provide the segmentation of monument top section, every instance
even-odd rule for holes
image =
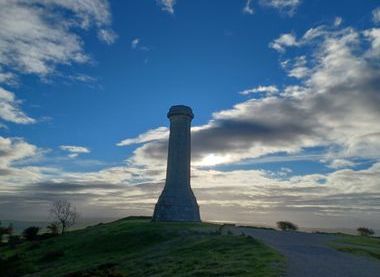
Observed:
[[[169,118],[173,116],[182,115],[190,117],[192,120],[194,117],[194,115],[191,108],[187,106],[183,105],[176,105],[171,107],[167,115],[168,119]]]

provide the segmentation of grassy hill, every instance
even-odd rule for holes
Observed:
[[[2,259],[0,266],[0,276],[22,276],[28,274],[28,276],[280,276],[284,267],[284,260],[278,253],[252,238],[241,236],[236,236],[219,231],[220,225],[201,223],[151,223],[149,218],[131,217],[106,224],[101,224],[70,232],[60,236],[34,242],[24,242],[18,245],[13,249],[7,246],[0,247],[0,255]]]
[[[337,240],[333,241],[331,244],[331,246],[340,251],[346,252],[357,255],[361,255],[371,257],[380,260],[380,237],[374,237],[356,236],[344,234],[340,234]]]

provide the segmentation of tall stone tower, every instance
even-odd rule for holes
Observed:
[[[180,105],[171,107],[167,115],[170,120],[170,132],[168,153],[166,179],[165,186],[156,204],[153,216],[153,221],[185,221],[200,222],[199,208],[197,202],[190,185],[190,172],[191,150],[191,131],[190,133],[191,122],[194,116],[190,107]]]

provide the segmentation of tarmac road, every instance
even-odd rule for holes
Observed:
[[[236,230],[260,240],[266,244],[277,250],[287,258],[288,263],[287,272],[287,276],[292,277],[380,277],[380,261],[368,257],[356,256],[351,254],[338,251],[326,245],[331,241],[337,238],[335,235],[298,232],[285,232],[270,230],[237,227]]]

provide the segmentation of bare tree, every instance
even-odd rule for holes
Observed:
[[[53,216],[56,221],[61,225],[61,233],[62,235],[65,231],[67,227],[68,228],[72,226],[76,223],[78,216],[78,212],[77,214],[76,209],[69,201],[65,200],[58,200],[54,202],[53,202],[51,206],[50,212]]]

